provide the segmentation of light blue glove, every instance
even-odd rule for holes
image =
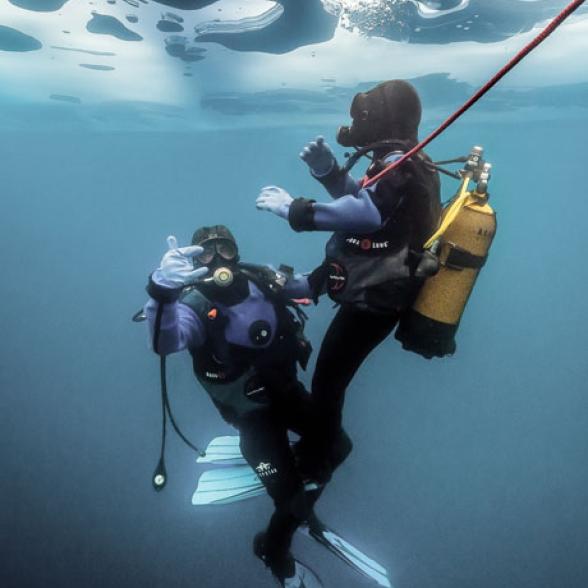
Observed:
[[[324,142],[323,136],[318,136],[316,140],[308,143],[299,155],[302,160],[308,165],[312,173],[316,177],[321,177],[330,173],[336,164],[336,159],[329,145]]]
[[[208,273],[208,268],[204,267],[194,269],[192,258],[202,253],[204,248],[197,246],[191,246],[179,248],[176,237],[172,235],[167,237],[168,250],[163,257],[159,266],[152,275],[151,279],[158,285],[170,288],[178,288],[183,287],[196,281]]]
[[[288,219],[290,204],[292,203],[293,199],[288,192],[281,188],[276,186],[265,186],[261,191],[256,201],[256,205],[258,209],[268,211],[287,220]]]

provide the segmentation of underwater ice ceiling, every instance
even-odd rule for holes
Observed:
[[[36,39],[19,31],[12,28],[0,25],[0,50],[7,51],[26,52],[41,49],[42,43]]]
[[[126,100],[186,106],[211,102],[211,96],[224,96],[221,111],[229,110],[226,96],[252,96],[258,93],[284,90],[322,92],[339,87],[353,87],[363,82],[394,77],[414,78],[441,73],[474,86],[531,37],[530,33],[560,11],[567,0],[114,0],[5,0],[0,6],[0,57],[7,66],[0,70],[0,98],[71,102],[54,96],[74,96],[76,103]],[[545,69],[522,67],[519,75],[510,77],[510,83],[526,86],[588,81],[588,7],[583,7],[557,36],[559,67],[554,67],[554,52],[542,51],[534,60],[545,64]]]
[[[555,15],[565,4],[557,0],[390,0],[386,1],[356,0],[325,0],[325,5],[340,12],[342,26],[352,30],[357,29],[364,34],[413,43],[443,43],[470,40],[478,42],[496,42],[532,28],[538,23]]]
[[[57,10],[61,8],[68,0],[9,0],[9,2],[16,6],[29,10],[43,12],[48,12]]]

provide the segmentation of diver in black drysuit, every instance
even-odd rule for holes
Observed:
[[[199,228],[194,234],[191,247],[178,248],[175,237],[168,237],[169,251],[164,255],[160,267],[151,274],[147,289],[150,299],[145,308],[156,352],[163,356],[186,349],[192,354],[195,375],[225,419],[239,430],[242,455],[256,472],[275,503],[275,511],[266,531],[256,537],[255,550],[282,584],[297,573],[299,566],[289,552],[292,537],[298,526],[312,515],[312,508],[320,493],[319,489],[309,490],[299,472],[288,438],[289,429],[302,435],[308,421],[308,394],[297,378],[297,362],[305,369],[311,349],[302,332],[303,318],[290,312],[291,299],[307,297],[310,291],[307,278],[283,266],[277,271],[270,267],[240,263],[235,238],[225,226]]]
[[[323,203],[303,198],[293,199],[284,189],[274,186],[263,188],[257,200],[257,207],[286,219],[295,231],[335,231],[327,244],[325,261],[309,278],[315,298],[325,291],[340,307],[322,342],[312,383],[312,396],[316,418],[314,425],[299,443],[298,451],[307,458],[308,474],[319,480],[327,480],[337,464],[330,458],[334,441],[340,433],[345,392],[354,375],[371,351],[392,333],[403,313],[411,306],[427,274],[427,260],[421,247],[438,226],[441,211],[439,175],[428,157],[422,152],[373,184],[364,188],[365,179],[375,175],[418,143],[418,128],[421,117],[421,104],[416,90],[407,81],[395,80],[380,84],[368,92],[356,95],[351,106],[352,126],[340,128],[336,139],[341,145],[358,149],[357,155],[372,153],[373,158],[362,181],[355,181],[345,168],[339,166],[331,150],[321,137],[307,145],[300,156],[309,166],[312,174],[327,190],[335,201]]]

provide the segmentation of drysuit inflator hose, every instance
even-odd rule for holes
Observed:
[[[166,355],[160,355],[160,377],[162,409],[162,432],[160,457],[152,478],[153,487],[156,491],[160,491],[165,487],[167,480],[167,475],[165,465],[165,452],[167,428],[167,421],[168,417],[174,429],[178,435],[184,442],[187,445],[202,457],[206,454],[202,451],[187,438],[182,432],[176,422],[172,412],[169,400],[167,388],[166,365]],[[153,343],[154,352],[159,354],[159,342],[163,312],[165,303],[159,301],[154,328]]]

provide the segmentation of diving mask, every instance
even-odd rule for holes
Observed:
[[[232,262],[237,258],[238,252],[236,245],[232,240],[220,238],[221,239],[212,239],[201,244],[203,252],[195,258],[201,265],[210,265],[216,256],[225,261]]]

